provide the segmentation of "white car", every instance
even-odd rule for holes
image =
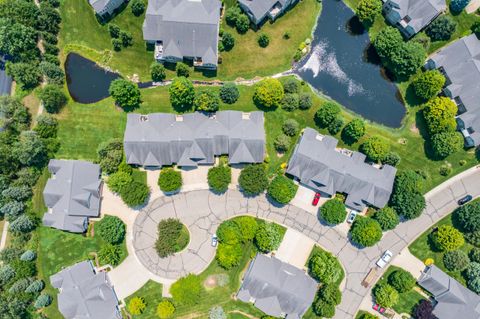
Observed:
[[[347,219],[347,223],[351,223],[349,224],[353,223],[353,222],[355,219],[357,215],[357,212],[353,210],[351,210]]]
[[[212,247],[216,247],[218,243],[218,239],[216,234],[215,233],[212,237],[211,243]]]
[[[381,257],[376,263],[377,266],[381,268],[384,268],[390,261],[393,256],[393,253],[391,252],[392,251],[386,250]]]

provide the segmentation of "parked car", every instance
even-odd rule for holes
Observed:
[[[317,206],[321,197],[321,194],[319,193],[315,193],[312,203],[313,206]]]
[[[218,238],[216,234],[215,234],[211,236],[213,237],[212,238],[211,243],[212,247],[216,247],[218,244]]]
[[[376,263],[377,266],[381,268],[384,268],[390,261],[393,256],[393,253],[391,252],[392,251],[386,250],[381,257]]]
[[[349,214],[348,218],[347,219],[347,223],[351,223],[349,224],[353,223],[353,222],[355,219],[357,215],[357,212],[352,210]]]
[[[458,205],[463,205],[472,200],[473,199],[472,195],[469,194],[465,196],[458,200]]]
[[[386,311],[386,308],[382,307],[378,304],[374,304],[372,307],[373,310],[377,311],[382,314]]]

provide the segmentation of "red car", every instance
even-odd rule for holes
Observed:
[[[316,193],[314,196],[312,203],[313,206],[317,206],[321,197],[321,194],[320,193]]]

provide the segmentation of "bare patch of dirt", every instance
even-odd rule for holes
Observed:
[[[209,275],[204,282],[204,286],[208,291],[208,289],[212,289],[216,287],[217,287],[217,279],[215,275]]]
[[[410,131],[416,134],[419,134],[419,130],[415,123],[413,123],[410,127]]]

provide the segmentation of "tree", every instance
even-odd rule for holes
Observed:
[[[239,7],[238,6],[234,6],[230,7],[230,5],[226,10],[225,15],[225,19],[228,25],[232,26],[236,26],[236,23],[238,18],[242,13]]]
[[[237,223],[233,220],[229,220],[222,223],[217,230],[216,234],[217,234],[219,242],[222,243],[229,244],[231,245],[236,244],[240,241],[242,236],[240,230],[238,223]]]
[[[398,155],[398,153],[390,151],[390,152],[387,153],[382,160],[381,159],[382,164],[386,164],[394,167],[396,166],[400,163],[401,159],[400,155]]]
[[[386,140],[378,136],[372,136],[365,141],[360,147],[361,152],[362,152],[370,159],[376,162],[380,161],[387,155],[390,150],[390,146]]]
[[[223,85],[220,89],[219,95],[221,100],[225,103],[227,104],[231,104],[235,103],[238,99],[240,94],[238,89],[235,83],[229,82]]]
[[[160,188],[163,192],[172,192],[177,191],[181,188],[182,184],[182,179],[181,172],[173,169],[174,168],[163,168],[160,173],[158,181],[158,184]]]
[[[437,157],[442,159],[462,149],[464,144],[464,139],[461,133],[457,132],[441,132],[432,136],[431,143],[432,141],[432,147]]]
[[[454,213],[454,214],[460,225],[465,231],[470,232],[475,232],[480,230],[480,202],[471,202],[458,208]]]
[[[38,27],[38,22],[39,8],[33,3],[26,1],[4,1],[0,3],[0,18],[8,18],[12,20],[12,22],[19,23],[23,25],[28,26],[34,28]]]
[[[51,297],[47,294],[41,294],[36,300],[34,304],[34,306],[36,309],[40,309],[49,306],[52,302],[52,297]]]
[[[108,29],[109,33],[112,38],[118,38],[121,30],[119,26],[115,24],[109,23],[108,25]]]
[[[165,80],[166,76],[166,70],[162,63],[154,62],[150,65],[150,71],[152,79],[155,82],[157,82]]]
[[[309,271],[312,276],[323,284],[333,284],[337,282],[343,275],[343,271],[341,266],[336,257],[330,253],[325,251],[318,251],[313,254],[308,263]]]
[[[37,124],[34,128],[34,130],[38,135],[39,137],[44,138],[55,138],[57,135],[58,127],[58,123],[57,119],[49,114],[40,114],[37,118]]]
[[[322,285],[318,292],[318,299],[322,300],[327,303],[329,304],[336,305],[340,304],[341,300],[341,293],[339,289],[336,285],[332,284],[326,284]]]
[[[397,52],[404,42],[401,34],[398,29],[393,27],[387,26],[386,28],[382,28],[375,38],[373,44],[379,56],[384,60],[388,60],[393,53]]]
[[[354,222],[350,230],[351,240],[355,243],[359,245],[364,247],[368,247],[372,246],[382,239],[382,230],[379,223],[375,220],[369,217],[361,218],[357,217]]]
[[[193,85],[191,81],[184,77],[179,77],[174,79],[173,79],[172,83],[169,88],[170,100],[171,103],[174,108],[181,111],[186,111],[192,109],[193,103],[195,96],[195,91]]]
[[[213,167],[208,170],[207,178],[209,186],[213,191],[219,193],[223,193],[227,191],[228,187],[231,182],[231,167],[224,165]]]
[[[437,319],[437,317],[433,314],[433,310],[434,308],[432,304],[429,300],[421,300],[419,304],[415,307],[413,314],[414,318],[419,319]]]
[[[101,264],[108,264],[114,266],[118,265],[120,262],[122,255],[122,251],[119,245],[113,245],[109,243],[108,243],[104,245],[103,245],[98,252],[98,257],[100,261]]]
[[[176,65],[176,73],[178,77],[183,77],[188,78],[190,74],[190,70],[188,65],[182,62],[178,62]]]
[[[118,171],[110,175],[107,181],[107,184],[110,190],[115,193],[120,194],[121,194],[128,185],[132,182],[133,182],[133,178],[130,173],[122,172]]]
[[[190,274],[185,277],[180,278],[180,279],[171,285],[170,292],[174,300],[183,305],[188,306],[196,305],[199,301],[204,289],[203,288],[201,280],[197,275]]]
[[[425,119],[430,136],[439,133],[444,132],[455,131],[457,125],[455,119],[458,109],[455,103],[451,99],[444,97],[437,97],[427,102],[425,107],[423,111],[423,115]]]
[[[157,316],[161,319],[167,319],[172,317],[175,311],[175,307],[174,306],[170,301],[167,300],[163,300],[158,304],[156,312]]]
[[[227,316],[224,311],[222,307],[218,306],[214,306],[216,307],[211,308],[209,312],[209,319],[227,319]]]
[[[249,165],[242,169],[239,178],[239,184],[243,192],[248,195],[251,196],[257,195],[265,191],[268,185],[268,181],[265,170],[264,166],[260,164],[253,164]]]
[[[238,217],[234,220],[237,225],[238,225],[239,233],[241,234],[242,242],[246,243],[247,242],[253,240],[255,236],[258,229],[258,224],[255,218],[254,218],[250,216],[240,216],[242,217]]]
[[[450,3],[450,9],[455,13],[459,13],[469,4],[470,0],[452,0]]]
[[[281,204],[287,204],[295,197],[298,187],[292,180],[282,175],[277,175],[272,181],[268,187],[267,191],[268,195],[276,201]]]
[[[133,45],[133,38],[132,34],[126,31],[120,31],[119,38],[121,41],[123,46],[126,47]]]
[[[307,110],[311,108],[313,104],[312,95],[308,93],[300,93],[299,98],[299,109],[303,110]]]
[[[42,166],[46,162],[47,158],[47,151],[43,141],[38,136],[36,132],[32,131],[24,131],[20,134],[19,141],[14,144],[13,152],[16,157],[21,164],[29,166]]]
[[[97,154],[100,166],[103,172],[107,174],[111,174],[117,171],[118,167],[122,161],[123,157],[123,141],[119,139],[110,139],[109,141],[103,142],[98,146],[97,150]]]
[[[374,288],[374,295],[376,303],[377,303],[384,307],[389,308],[393,307],[398,301],[399,297],[399,295],[395,288],[390,285],[386,283],[380,283],[382,284],[377,284]]]
[[[34,280],[25,290],[26,293],[32,293],[34,294],[39,293],[44,289],[45,285],[43,281],[41,280]]]
[[[344,141],[348,143],[352,143],[357,142],[360,138],[364,136],[366,131],[365,122],[358,118],[356,118],[352,120],[343,128],[342,133],[342,137]]]
[[[314,302],[313,307],[314,312],[320,317],[323,318],[332,318],[335,314],[335,306],[324,301],[320,299]]]
[[[62,89],[58,86],[49,84],[44,87],[44,88],[40,90],[38,94],[41,101],[42,101],[45,108],[49,113],[58,113],[61,109],[67,102],[67,98],[65,94]]]
[[[429,70],[422,73],[415,77],[412,83],[412,85],[416,95],[424,100],[428,100],[436,96],[440,92],[444,85],[446,80],[444,76],[437,70]]]
[[[227,270],[239,265],[241,259],[243,254],[243,247],[238,243],[232,244],[220,243],[217,248],[216,257],[218,264],[223,268]]]
[[[240,34],[243,34],[247,32],[250,26],[250,21],[247,15],[242,13],[240,13],[237,17],[235,25],[237,30]]]
[[[415,286],[416,280],[411,273],[407,271],[402,269],[398,269],[391,273],[388,278],[388,283],[392,286],[400,293],[404,293],[409,291]]]
[[[299,123],[295,120],[290,118],[286,120],[285,121],[282,126],[282,130],[284,133],[286,135],[291,137],[296,135],[297,134],[298,134],[300,128]]]
[[[479,38],[480,36],[480,22],[478,21],[474,23],[471,28],[472,32],[476,34],[477,38]]]
[[[471,261],[474,262],[479,263],[480,261],[480,248],[476,247],[475,247],[470,251],[469,256]],[[467,240],[468,242],[468,239]]]
[[[32,191],[30,187],[24,185],[22,186],[14,186],[12,185],[2,191],[2,196],[6,199],[13,201],[23,202],[30,198],[32,195]]]
[[[213,92],[213,91],[208,90],[206,91],[202,91],[197,93],[194,100],[194,106],[196,111],[215,112],[219,109],[219,105],[220,101],[218,95]]]
[[[335,225],[340,223],[344,221],[346,217],[347,212],[344,204],[341,200],[334,198],[329,200],[322,205],[319,211],[320,217],[329,224]]]
[[[269,36],[265,33],[262,33],[258,36],[257,41],[260,47],[265,48],[269,45],[270,40]]]
[[[30,127],[31,117],[26,107],[22,103],[19,99],[13,97],[7,96],[0,96],[0,112],[2,115],[2,124],[4,130],[11,130],[17,133],[21,131],[26,130]]]
[[[454,251],[449,251],[444,254],[443,258],[443,262],[446,268],[451,271],[463,271],[468,265],[470,261],[467,254],[464,252],[460,250],[452,250]]]
[[[172,218],[168,218],[160,221],[158,225],[158,236],[157,240],[155,244],[155,248],[160,258],[164,258],[169,256],[183,249],[188,243],[188,233],[182,223],[177,219]]]
[[[425,50],[421,44],[414,42],[403,42],[403,44],[397,52],[391,56],[387,64],[387,66],[393,73],[396,77],[401,79],[405,79],[412,75],[416,73],[417,71],[423,64],[425,62],[426,54]]]
[[[257,247],[260,251],[265,253],[276,250],[279,246],[283,237],[283,229],[278,225],[274,223],[270,223],[264,222],[259,225],[257,232],[255,236],[255,243]]]
[[[23,89],[30,89],[36,87],[40,83],[41,73],[38,67],[32,63],[16,63],[6,62],[6,73],[12,77]]]
[[[31,27],[18,23],[12,23],[12,21],[8,19],[0,18],[0,52],[5,55],[12,56],[15,62],[22,58],[26,53],[35,49],[37,40],[37,34],[35,30]]]
[[[399,223],[399,218],[397,214],[393,208],[387,206],[377,211],[376,211],[373,217],[379,224],[383,231],[391,230],[395,228]]]
[[[127,80],[121,79],[117,79],[112,81],[110,85],[109,92],[115,101],[116,104],[121,107],[125,110],[130,110],[135,108],[139,106],[141,102],[141,94],[138,86],[131,82]]]
[[[356,14],[360,21],[363,22],[373,22],[378,15],[381,14],[382,8],[382,4],[381,0],[361,0],[358,5],[357,7]]]
[[[426,205],[424,196],[418,192],[402,193],[399,191],[395,191],[391,200],[392,206],[399,215],[407,219],[413,219],[419,217]]]
[[[340,112],[340,107],[336,104],[332,102],[325,102],[316,113],[315,116],[315,121],[318,126],[322,128],[326,128],[327,127],[339,116]]]
[[[228,51],[229,51],[234,47],[235,43],[235,39],[232,34],[228,32],[224,32],[222,36],[221,37],[221,41],[225,50]]]
[[[7,264],[0,267],[0,286],[6,285],[7,283],[15,277],[15,270],[9,265]]]
[[[277,136],[274,141],[274,146],[277,152],[281,153],[285,153],[290,147],[291,141],[290,137],[284,134],[281,134]]]
[[[437,18],[426,28],[425,33],[430,37],[432,41],[445,41],[450,39],[456,28],[456,22],[449,17],[450,16],[442,15]],[[453,0],[452,3],[457,2],[466,1],[464,0]]]
[[[283,87],[279,80],[271,78],[267,78],[259,82],[255,87],[253,98],[254,103],[258,106],[269,108],[274,108],[279,106],[283,98],[284,94]]]
[[[15,201],[10,201],[4,204],[0,209],[0,211],[1,215],[5,216],[8,221],[12,221],[19,217],[20,215],[24,213],[25,205],[23,202],[18,201],[14,200]]]
[[[111,244],[118,244],[122,243],[125,237],[126,230],[125,225],[121,219],[116,216],[106,215],[100,221],[96,223],[96,228],[100,236],[107,242]]]
[[[144,298],[140,297],[133,297],[129,302],[127,307],[128,311],[131,315],[139,315],[143,313],[146,307],[146,304]]]
[[[122,47],[122,41],[118,38],[112,38],[111,41],[113,49],[118,52],[121,51]]]
[[[133,14],[138,17],[138,16],[142,15],[145,10],[145,3],[142,1],[144,0],[133,0],[131,4],[131,9]]]
[[[150,191],[149,187],[144,183],[139,182],[134,180],[123,188],[120,193],[120,195],[124,203],[131,207],[136,207],[145,203],[149,195]]]
[[[433,242],[437,248],[443,251],[450,251],[455,250],[459,248],[464,245],[464,238],[461,232],[449,225],[440,225],[438,229],[431,234],[431,237]]]
[[[295,110],[298,108],[299,104],[299,98],[298,94],[290,93],[286,93],[282,99],[281,103],[282,109],[283,109],[290,112]]]
[[[50,84],[63,85],[65,80],[65,74],[61,68],[57,65],[46,61],[42,61],[39,65],[39,69],[42,74],[46,77],[48,83]]]

